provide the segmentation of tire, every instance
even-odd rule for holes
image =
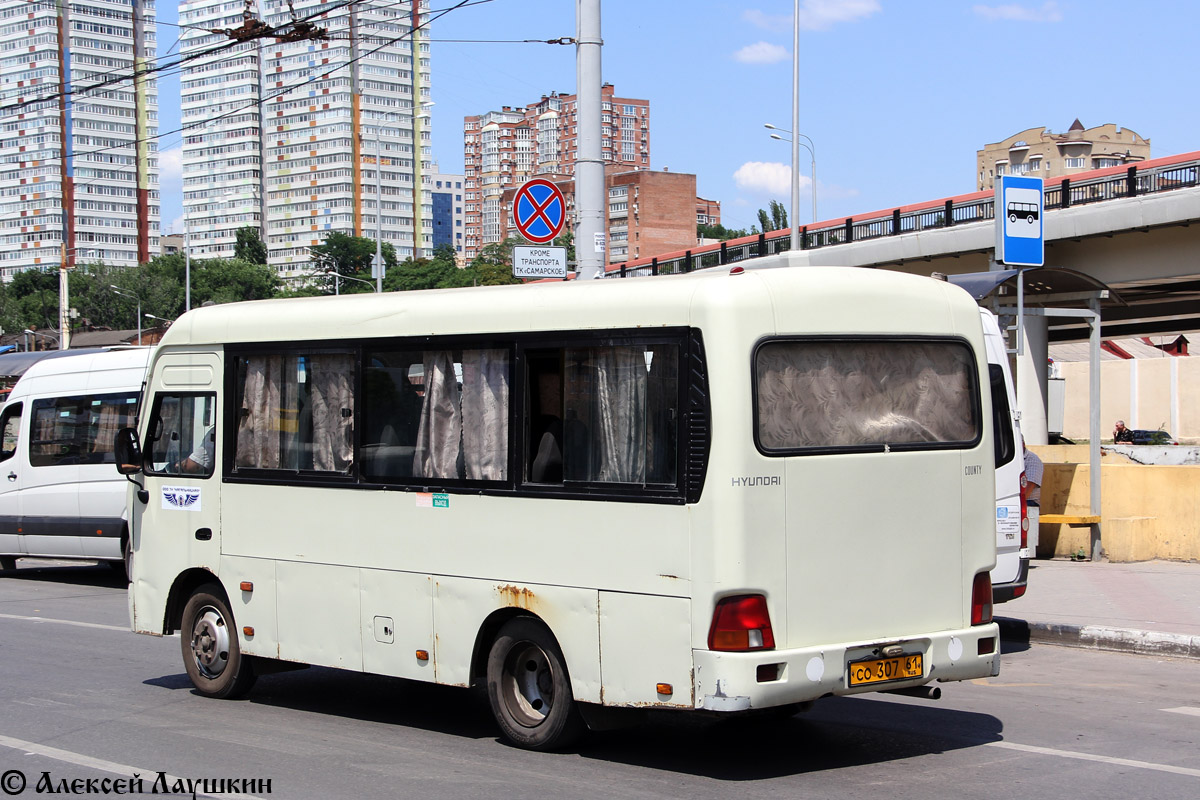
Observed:
[[[127,581],[132,582],[133,555],[131,538],[127,535],[123,544],[123,570]]]
[[[12,571],[16,569],[16,564],[17,556],[0,556],[0,571]]]
[[[214,584],[207,584],[198,588],[189,599],[183,611],[180,635],[183,660],[189,678],[199,693],[209,697],[230,699],[245,695],[252,687],[256,678],[250,659],[240,653],[239,640],[234,620],[220,587]]]
[[[585,730],[583,719],[573,699],[568,671],[560,648],[547,627],[533,617],[517,617],[503,626],[492,645],[487,661],[487,689],[492,712],[505,738],[521,748],[540,751],[564,748],[576,741]]]
[[[1010,213],[1009,218],[1010,223],[1015,223],[1017,219],[1016,215],[1015,214],[1011,214]]]
[[[1034,217],[1030,216],[1029,215],[1026,219],[1027,223],[1031,225],[1035,222]]]

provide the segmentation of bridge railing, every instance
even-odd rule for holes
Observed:
[[[994,219],[994,194],[987,191],[863,215],[801,228],[800,249],[810,250]],[[1126,167],[1108,168],[1047,181],[1044,190],[1044,208],[1049,211],[1093,203],[1159,193],[1200,185],[1200,152],[1142,162]],[[631,277],[685,273],[700,268],[732,263],[753,257],[771,255],[790,249],[790,231],[785,229],[630,262],[623,265],[608,265],[605,277]]]

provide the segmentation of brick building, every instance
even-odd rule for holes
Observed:
[[[510,107],[464,118],[464,215],[464,256],[469,262],[485,244],[498,242],[505,238],[506,224],[502,219],[501,206],[503,195],[534,176],[559,181],[573,176],[578,147],[576,96],[553,93],[528,106]],[[602,152],[606,165],[606,174],[650,169],[649,100],[616,97],[611,83],[602,86]]]

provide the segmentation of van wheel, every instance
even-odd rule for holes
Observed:
[[[11,571],[16,569],[16,556],[0,556],[0,571]]]
[[[532,617],[518,617],[504,624],[490,649],[487,666],[487,690],[492,711],[505,737],[518,746],[533,750],[550,750],[568,746],[584,732],[584,723],[572,695],[569,675],[559,646],[546,626]]]
[[[190,679],[201,695],[218,698],[235,698],[247,694],[256,679],[250,659],[240,653],[239,639],[233,618],[219,586],[207,583],[193,593],[183,611],[181,631],[181,646],[185,668]]]

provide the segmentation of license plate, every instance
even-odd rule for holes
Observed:
[[[918,653],[889,658],[863,660],[849,663],[849,686],[859,686],[892,681],[923,677],[923,655]]]

